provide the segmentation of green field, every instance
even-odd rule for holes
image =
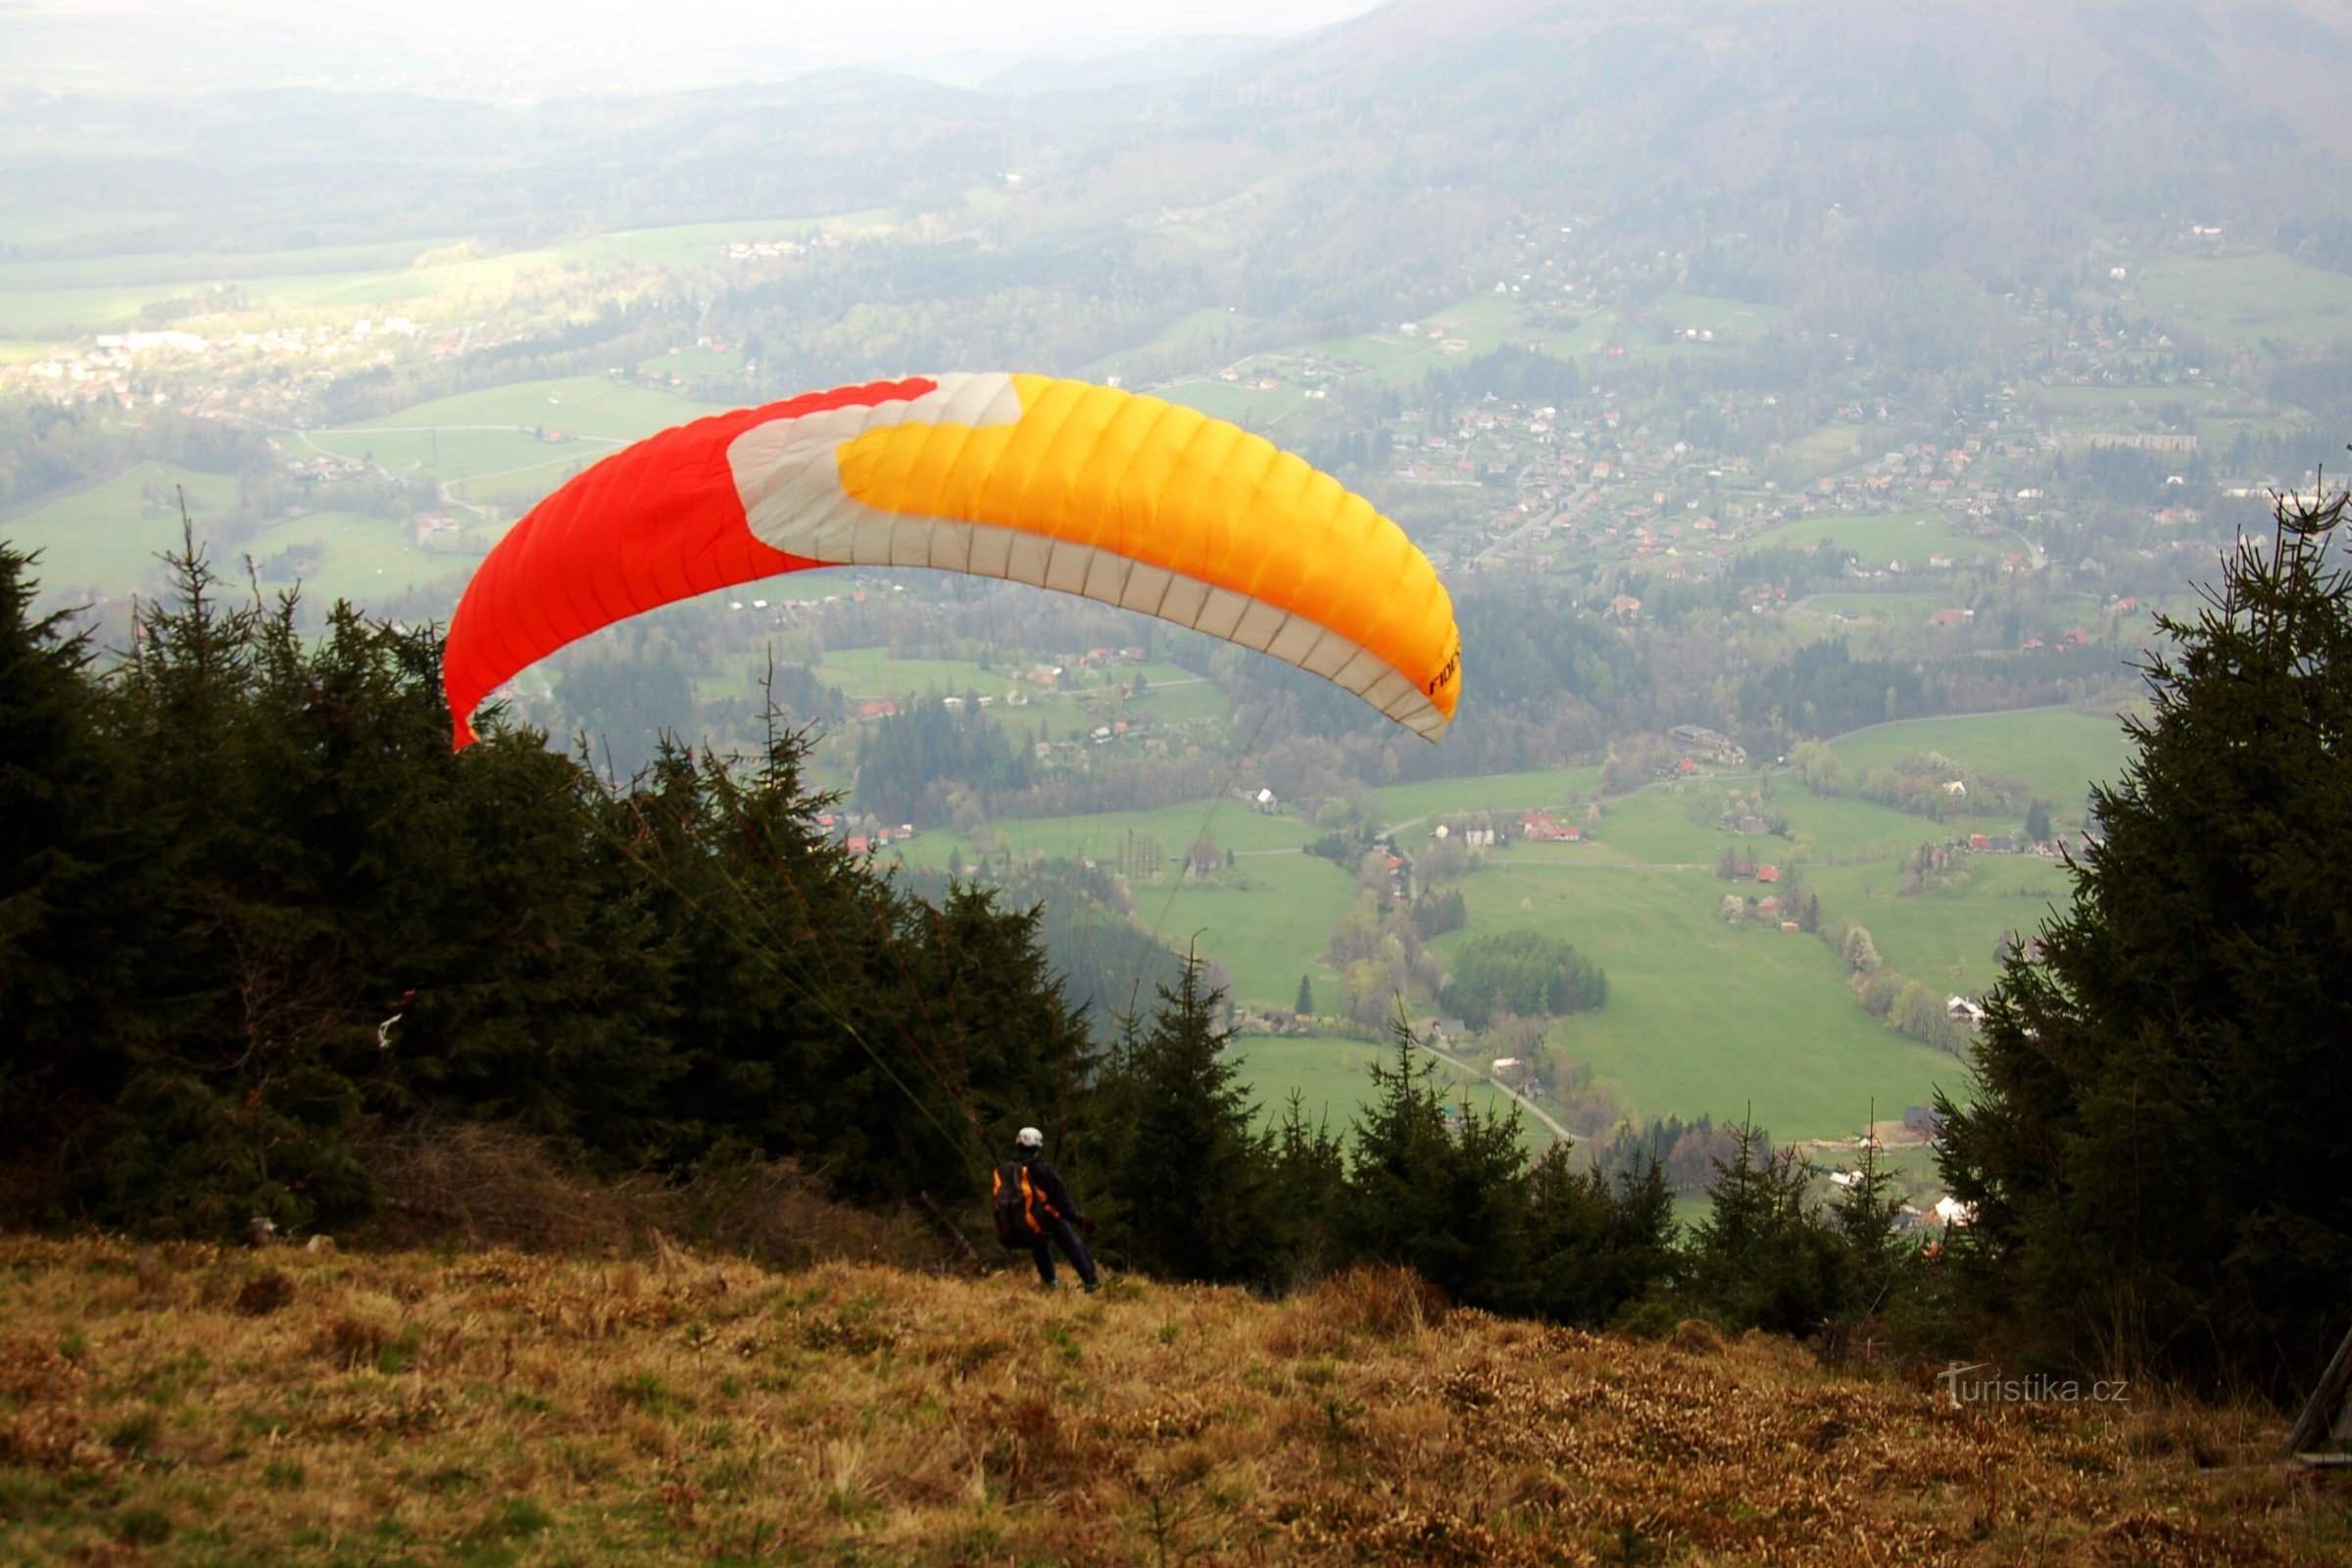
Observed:
[[[1785,774],[1772,781],[1791,837],[1734,839],[1717,826],[1725,793],[1761,782],[1752,775],[1662,784],[1603,803],[1594,843],[1514,845],[1487,854],[1462,881],[1471,923],[1432,945],[1444,957],[1474,934],[1522,927],[1555,933],[1590,954],[1610,975],[1608,1005],[1561,1024],[1567,1053],[1612,1084],[1636,1114],[1753,1114],[1783,1139],[1850,1136],[1876,1102],[1883,1116],[1965,1084],[1958,1060],[1898,1037],[1859,1009],[1830,945],[1811,935],[1721,921],[1715,862],[1735,843],[1765,863],[1796,864],[1822,898],[1824,924],[1861,919],[1889,965],[1928,985],[1975,995],[1993,979],[1992,946],[2002,930],[2032,931],[2068,890],[2063,867],[2020,856],[1970,857],[1964,881],[1916,898],[1896,894],[1901,859],[1918,845],[1980,829],[2006,833],[2014,820],[1972,818],[1943,823],[1854,798],[1815,799]],[[1357,896],[1345,870],[1297,852],[1315,830],[1228,802],[994,826],[1001,838],[1023,852],[1114,860],[1123,833],[1151,834],[1171,856],[1203,834],[1238,853],[1235,869],[1203,884],[1135,882],[1138,922],[1178,947],[1192,941],[1227,970],[1237,1002],[1287,1008],[1304,973],[1327,1001],[1338,978],[1321,962],[1328,936]],[[2064,709],[1884,725],[1838,742],[1838,754],[1855,770],[1935,750],[1978,770],[2023,780],[2045,795],[2062,825],[2076,818],[2087,779],[2111,776],[2127,750],[2114,720]],[[1389,787],[1376,792],[1384,821],[1419,823],[1401,838],[1416,846],[1440,813],[1579,806],[1597,792],[1594,769],[1563,769]],[[1351,1105],[1361,1097],[1363,1047],[1334,1042],[1251,1041],[1250,1079],[1262,1100],[1301,1087],[1311,1104]],[[936,831],[907,846],[908,859],[935,865],[970,845]]]
[[[598,375],[517,382],[426,402],[354,427],[363,430],[482,427],[497,430],[558,429],[571,436],[629,441],[720,410],[713,406],[698,404],[669,391],[611,381]]]
[[[1262,1122],[1286,1115],[1289,1097],[1296,1091],[1308,1123],[1324,1125],[1344,1136],[1374,1090],[1369,1065],[1384,1055],[1382,1048],[1362,1041],[1325,1038],[1241,1037],[1228,1050],[1241,1068]],[[1483,1112],[1510,1112],[1514,1104],[1483,1079],[1469,1079],[1440,1059],[1436,1082],[1446,1089],[1449,1101],[1460,1098],[1465,1086],[1472,1105]],[[1523,1137],[1531,1152],[1539,1152],[1554,1140],[1543,1124],[1522,1116]]]
[[[1983,539],[1956,530],[1939,518],[1918,513],[1889,516],[1858,516],[1828,514],[1799,518],[1764,530],[1738,545],[1742,553],[1771,548],[1810,549],[1825,539],[1854,553],[1863,564],[1880,568],[1900,558],[1910,571],[1929,576],[1928,557],[1936,553],[1950,554],[1958,563],[1977,556],[1990,560],[2024,545],[2013,537]]]
[[[1007,819],[991,825],[996,839],[1018,853],[1115,863],[1128,834],[1156,839],[1165,855],[1175,858],[1203,836],[1236,855],[1236,865],[1202,883],[1181,882],[1172,863],[1157,882],[1140,878],[1131,882],[1138,923],[1180,950],[1192,942],[1227,970],[1235,1001],[1260,1007],[1290,1007],[1302,973],[1324,986],[1336,979],[1321,961],[1331,929],[1345,916],[1357,892],[1348,871],[1300,851],[1313,833],[1293,819],[1258,813],[1237,799],[1151,810],[1115,812],[1049,819]],[[975,847],[951,832],[919,834],[903,852],[909,864],[945,866],[952,852],[971,861]]]
[[[1215,417],[1250,426],[1264,426],[1296,411],[1303,401],[1303,388],[1284,380],[1269,390],[1211,378],[1177,381],[1154,389],[1155,395],[1167,401],[1189,407]]]
[[[1963,862],[1964,886],[1907,897],[1897,894],[1898,867],[1886,863],[1807,868],[1806,878],[1822,900],[1825,925],[1853,920],[1868,928],[1885,964],[1931,987],[1968,995],[1981,994],[1998,975],[1992,948],[2003,931],[2034,935],[2055,907],[2065,906],[2072,884],[2062,864],[2022,856],[1969,856]]]
[[[490,490],[525,493],[534,500],[559,486],[567,476],[615,449],[611,443],[573,440],[557,443],[544,442],[527,431],[459,428],[434,430],[377,427],[302,432],[303,445],[339,456],[372,461],[399,477],[421,474],[451,481],[460,500],[484,500]]]
[[[1677,328],[1697,328],[1716,332],[1715,343],[1754,341],[1775,326],[1785,313],[1780,307],[1752,301],[1672,292],[1660,297],[1645,308],[1647,314]]]
[[[298,575],[305,602],[319,608],[344,599],[365,610],[383,597],[454,572],[470,572],[480,557],[462,551],[428,552],[416,546],[408,530],[395,520],[345,514],[320,513],[275,520],[237,548],[262,564],[282,551],[294,550],[310,563]],[[291,575],[265,575],[266,590],[294,585]]]
[[[2088,784],[2114,779],[2130,753],[2119,719],[2063,708],[2009,713],[1903,721],[1855,733],[1835,743],[1836,754],[1856,775],[1898,759],[1938,752],[1980,771],[2024,782],[2046,800],[2057,823],[2080,824]],[[1917,817],[1923,834],[1934,825]]]
[[[515,383],[428,402],[357,425],[302,432],[285,443],[296,454],[306,449],[373,461],[397,475],[425,474],[451,483],[451,495],[457,502],[519,512],[624,443],[715,411],[669,392],[589,376]]]
[[[1453,952],[1472,933],[1526,928],[1560,936],[1600,963],[1610,980],[1606,1006],[1568,1019],[1553,1035],[1573,1057],[1617,1086],[1634,1110],[1648,1114],[1704,1112],[1736,1119],[1749,1110],[1781,1139],[1851,1135],[1876,1103],[1882,1108],[1923,1102],[1937,1083],[1958,1090],[1962,1065],[1953,1057],[1904,1040],[1866,1015],[1853,1001],[1835,954],[1816,937],[1754,926],[1731,927],[1715,914],[1725,887],[1707,870],[1658,870],[1572,860],[1567,847],[1530,846],[1495,858],[1461,884],[1470,909],[1470,929],[1439,940],[1440,953]]]
[[[1399,843],[1412,844],[1427,836],[1433,824],[1425,819],[1446,814],[1559,808],[1591,801],[1598,791],[1598,768],[1552,769],[1378,787],[1372,791],[1384,824],[1415,823],[1399,833]]]
[[[2276,253],[2218,258],[2164,257],[2143,268],[2133,283],[2143,304],[2204,335],[2274,357],[2310,353],[2352,335],[2352,276],[2309,266]]]
[[[207,516],[235,499],[236,481],[226,476],[196,472],[152,461],[140,463],[109,481],[40,503],[0,522],[0,534],[21,550],[41,552],[35,571],[46,592],[92,589],[116,596],[133,591],[159,564],[162,554],[180,543],[180,525],[175,504],[148,508],[141,495],[148,487],[184,487],[191,514],[201,527]]]
[[[1056,692],[1040,691],[1015,680],[1005,666],[988,670],[968,661],[893,657],[886,648],[828,650],[813,672],[853,700],[893,699],[914,694],[1004,696],[1017,690],[1029,699],[1024,707],[1001,703],[991,710],[995,721],[1009,733],[1025,725],[1041,738],[1072,739],[1083,718],[1087,726],[1119,718],[1147,717],[1165,724],[1224,717],[1227,700],[1214,684],[1178,666],[1167,664],[1118,665],[1105,672],[1076,671],[1081,683]],[[1146,679],[1147,691],[1139,699],[1129,691],[1138,672]],[[1116,678],[1113,687],[1101,684],[1104,672]]]
[[[1849,623],[1855,618],[1874,624],[1909,624],[1925,621],[1935,611],[1948,607],[1946,596],[1931,593],[1826,592],[1810,596],[1794,612]]]

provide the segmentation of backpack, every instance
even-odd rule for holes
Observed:
[[[1044,1228],[1038,1217],[1039,1209],[1048,1205],[1030,1182],[1027,1165],[1015,1159],[998,1167],[992,1177],[992,1203],[998,1237],[1006,1248],[1027,1250],[1044,1237]]]

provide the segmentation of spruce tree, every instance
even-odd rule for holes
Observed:
[[[1567,1145],[1554,1145],[1530,1171],[1526,1268],[1509,1302],[1517,1310],[1592,1329],[1606,1325],[1624,1308],[1671,1280],[1675,1265],[1672,1197],[1655,1157],[1645,1158],[1612,1187],[1608,1177],[1596,1169],[1578,1170]]]
[[[1733,1158],[1715,1160],[1707,1214],[1692,1227],[1691,1284],[1695,1299],[1706,1315],[1728,1327],[1756,1327],[1787,1334],[1808,1334],[1839,1310],[1851,1294],[1851,1280],[1838,1237],[1826,1225],[1807,1196],[1813,1172],[1793,1148],[1775,1151],[1751,1119],[1736,1127]]]
[[[1137,1267],[1168,1277],[1210,1282],[1264,1278],[1276,1250],[1269,1147],[1252,1126],[1253,1107],[1225,1050],[1228,1037],[1216,1020],[1223,996],[1205,981],[1203,959],[1192,953],[1174,989],[1159,987],[1159,1004],[1147,1027],[1133,1021],[1105,1070],[1100,1100],[1102,1144],[1109,1152],[1100,1181],[1106,1210],[1116,1214],[1116,1245]]]
[[[76,1114],[120,1085],[122,1054],[112,1047],[116,1000],[135,975],[136,843],[122,808],[122,786],[131,770],[108,731],[102,692],[90,669],[92,650],[65,613],[36,614],[32,559],[0,545],[0,1146],[23,1152],[43,1146]]]
[[[2151,711],[2126,722],[2135,752],[2117,783],[2093,791],[2091,842],[2073,862],[2072,905],[2041,930],[2039,959],[2013,952],[1987,1003],[1970,1103],[1946,1104],[1941,1168],[1955,1195],[1977,1205],[1964,1274],[2034,1346],[2055,1356],[2289,1391],[2315,1372],[2352,1313],[2352,1077],[2343,1054],[2352,1025],[2352,585],[2328,549],[2347,507],[2344,495],[2281,499],[2270,539],[2241,540],[2194,619],[2158,617],[2176,648],[2143,664]]]
[[[1416,1058],[1413,1033],[1400,1008],[1391,1025],[1392,1063],[1373,1062],[1374,1097],[1356,1121],[1344,1215],[1344,1240],[1355,1256],[1410,1266],[1463,1303],[1499,1305],[1515,1291],[1524,1266],[1528,1180],[1517,1112],[1480,1112],[1465,1100],[1450,1107],[1435,1080],[1435,1058]]]

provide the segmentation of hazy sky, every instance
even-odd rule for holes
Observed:
[[[190,27],[230,33],[381,40],[403,54],[418,50],[434,54],[511,47],[519,39],[540,50],[575,45],[670,55],[739,55],[745,59],[956,70],[1036,58],[1082,58],[1132,50],[1165,38],[1210,34],[1283,35],[1299,33],[1375,9],[1380,0],[1186,0],[1180,4],[1140,4],[1127,0],[387,0],[373,6],[341,0],[0,0],[0,26],[31,17],[76,18],[136,34],[147,17],[172,33]]]

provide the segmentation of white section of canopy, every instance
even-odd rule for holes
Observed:
[[[1004,578],[1067,592],[1181,624],[1271,655],[1348,690],[1390,717],[1435,743],[1450,722],[1415,682],[1360,645],[1307,618],[1200,579],[1145,564],[1095,546],[990,524],[884,512],[849,497],[842,484],[835,453],[840,445],[875,425],[918,419],[972,424],[1013,423],[1022,412],[1010,375],[941,374],[935,390],[914,399],[826,411],[758,426],[735,438],[728,455],[752,534],[778,551],[833,564],[933,568]]]

